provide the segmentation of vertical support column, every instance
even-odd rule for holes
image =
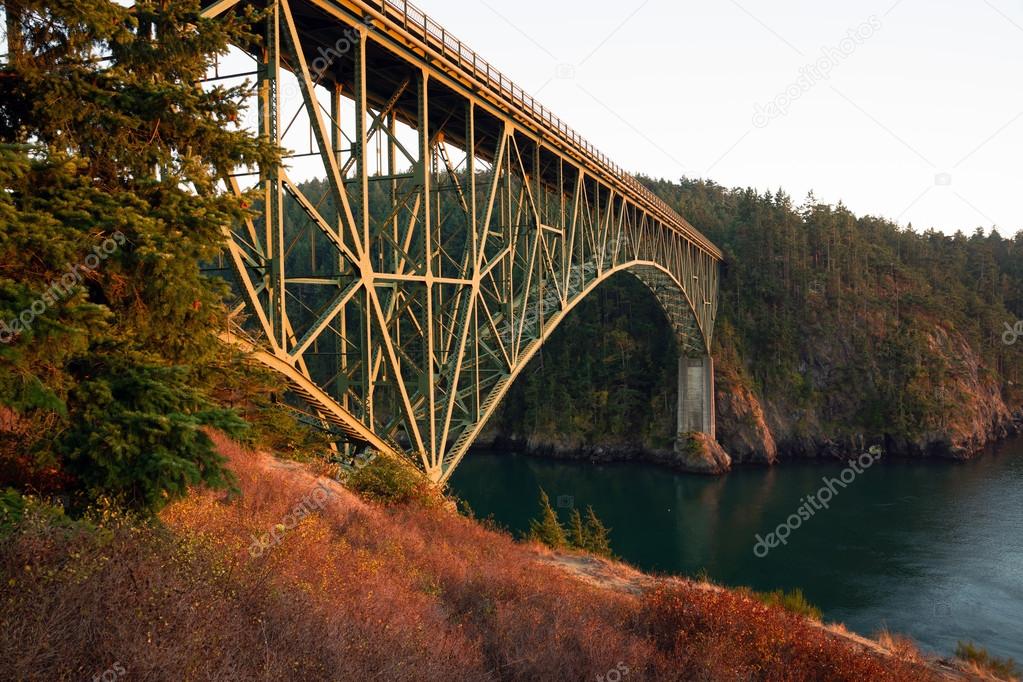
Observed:
[[[418,100],[419,154],[419,178],[422,194],[422,213],[425,260],[425,296],[426,318],[423,328],[425,333],[424,356],[422,368],[423,372],[421,390],[427,396],[426,407],[427,431],[429,440],[426,453],[432,473],[440,467],[437,425],[437,410],[435,366],[436,348],[435,292],[434,279],[437,274],[434,261],[437,248],[434,237],[435,224],[433,206],[432,174],[433,170],[433,148],[430,130],[429,73],[426,69],[420,69],[418,76]]]
[[[343,130],[341,118],[342,114],[342,87],[340,83],[335,83],[331,92],[330,108],[331,126],[330,130],[332,152],[339,167],[342,167],[342,148]],[[344,310],[342,309],[339,319],[341,336],[339,352],[341,368],[347,378],[347,351],[345,347],[346,329],[344,318]],[[340,287],[340,277],[344,272],[348,262],[341,253],[337,253],[336,257],[332,259],[332,268],[330,274],[339,278],[339,289]],[[337,234],[339,239],[344,240],[344,218],[339,205],[334,216],[337,227]],[[347,397],[342,391],[341,398],[347,401]],[[347,402],[343,403],[347,410]]]
[[[268,317],[277,343],[282,350],[287,349],[284,257],[285,259],[282,188],[278,171],[276,166],[264,172],[264,203],[266,212],[265,231],[265,248],[269,270],[266,284],[269,296]],[[266,39],[261,66],[258,77],[260,134],[276,146],[280,143],[279,85],[280,73],[280,10],[276,2],[267,16],[265,25]]]
[[[706,374],[705,381],[704,417],[707,428],[706,432],[712,439],[716,439],[716,400],[713,357],[709,353],[705,358],[705,370]]]
[[[480,294],[480,281],[478,265],[481,261],[481,254],[485,249],[486,227],[480,225],[477,194],[478,188],[476,150],[476,105],[471,99],[466,106],[466,173],[468,177],[471,239],[471,262],[469,271],[462,273],[462,277],[473,281],[471,294],[473,298],[469,319],[465,322],[470,325],[469,338],[472,347],[471,354],[472,370],[469,414],[475,422],[481,415],[479,329],[476,299]],[[468,424],[463,428],[472,428]]]
[[[399,200],[399,185],[397,177],[398,169],[397,161],[398,151],[396,141],[397,137],[397,120],[393,111],[387,115],[385,124],[388,132],[387,137],[387,173],[390,177],[389,188],[389,206],[395,206]],[[390,227],[392,240],[395,245],[402,243],[402,237],[399,225],[401,221],[401,211],[395,211],[390,226],[381,226],[381,230]],[[400,260],[400,256],[396,248],[390,248],[391,259],[386,259],[385,268],[387,272],[397,273]],[[400,343],[400,337],[395,340]]]
[[[337,322],[339,334],[333,337],[333,351],[336,355],[339,369],[333,388],[335,397],[346,411],[351,411],[348,390],[350,381],[348,355],[349,348],[347,322],[347,305],[338,312]],[[342,122],[342,85],[336,82],[331,89],[330,106],[330,118],[331,150],[338,166],[342,166],[343,127]],[[339,252],[331,260],[329,275],[337,278],[339,291],[341,286],[341,278],[348,266],[347,260]],[[344,220],[341,207],[337,206],[335,217],[338,238],[344,241]],[[346,441],[343,446],[344,457],[352,457],[355,453],[354,445]]]
[[[716,421],[714,411],[714,393],[713,360],[709,354],[703,357],[695,358],[681,356],[678,362],[678,411],[677,415],[678,433],[700,432],[716,438]]]
[[[372,263],[373,256],[370,250],[371,234],[369,203],[369,141],[367,137],[367,121],[368,113],[366,85],[366,37],[364,29],[359,31],[359,39],[354,52],[354,96],[355,112],[354,143],[356,159],[358,213],[356,217],[360,238],[363,243],[363,251]]]
[[[353,91],[354,119],[352,151],[355,160],[356,176],[355,183],[357,204],[355,208],[356,238],[361,242],[363,277],[367,267],[372,267],[373,256],[371,252],[368,175],[367,113],[366,74],[366,30],[361,26],[358,40],[354,50],[354,86]],[[361,365],[366,423],[375,429],[376,425],[374,409],[377,355],[373,344],[374,291],[375,282],[371,279],[365,282],[361,315]],[[345,192],[345,178],[341,178],[341,192]]]
[[[516,322],[514,276],[517,243],[516,238],[518,226],[513,224],[513,194],[512,157],[515,152],[514,132],[510,124],[505,121],[503,134],[507,148],[503,159],[502,170],[505,180],[503,187],[499,230],[504,243],[508,248],[508,253],[502,260],[500,267],[501,275],[500,286],[504,301],[503,307],[507,328],[514,329]],[[514,333],[511,333],[508,347],[510,362],[508,369],[509,373],[513,370],[516,360],[516,351]]]

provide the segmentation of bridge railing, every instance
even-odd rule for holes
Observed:
[[[545,107],[417,7],[406,0],[363,0],[374,6],[386,17],[394,13],[406,32],[419,33],[424,42],[437,44],[442,57],[449,59],[459,68],[531,114],[540,124],[556,132],[585,154],[590,162],[597,165],[661,212],[664,218],[672,227],[688,234],[701,246],[720,258],[720,251],[672,208]]]

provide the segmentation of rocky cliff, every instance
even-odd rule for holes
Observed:
[[[922,411],[906,418],[918,426],[912,430],[894,421],[887,429],[888,419],[873,428],[869,423],[873,394],[863,386],[877,382],[878,368],[871,355],[863,353],[849,335],[838,332],[817,336],[805,348],[800,364],[803,392],[765,391],[750,377],[749,360],[741,359],[730,333],[723,333],[715,350],[717,443],[670,437],[674,408],[670,400],[660,401],[655,420],[664,434],[663,445],[651,444],[651,440],[607,433],[569,434],[554,428],[509,428],[506,420],[497,419],[478,442],[478,448],[528,452],[538,456],[599,462],[622,461],[646,461],[693,473],[720,474],[740,465],[771,465],[782,459],[813,458],[842,459],[860,454],[871,445],[880,445],[889,456],[964,459],[974,456],[989,444],[1023,430],[1023,409],[1006,398],[1010,390],[962,335],[945,324],[933,323],[921,332],[920,356],[912,363],[921,370],[908,376],[903,393],[918,397]],[[863,326],[873,346],[882,347],[891,331],[881,324]]]
[[[926,387],[920,387],[935,396],[934,408],[924,421],[927,426],[911,436],[880,429],[849,429],[846,424],[854,423],[864,407],[861,395],[851,386],[843,390],[840,384],[845,373],[837,370],[857,360],[822,340],[815,346],[819,352],[805,360],[805,377],[814,391],[833,397],[822,405],[809,405],[784,393],[767,395],[753,387],[742,363],[727,350],[716,354],[716,396],[718,440],[735,462],[771,464],[781,458],[843,458],[859,454],[870,445],[881,445],[889,456],[969,459],[991,443],[1023,430],[1023,407],[1008,405],[996,374],[989,368],[961,335],[936,325],[925,333],[927,354],[924,360],[931,369]]]

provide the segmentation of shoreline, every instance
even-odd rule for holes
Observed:
[[[807,450],[778,446],[778,457],[772,461],[761,458],[732,459],[731,465],[726,470],[714,471],[689,466],[674,450],[649,448],[611,443],[572,446],[540,439],[503,436],[499,435],[480,439],[470,447],[470,452],[513,453],[539,459],[586,462],[597,464],[626,464],[630,463],[651,464],[674,472],[706,476],[721,476],[737,469],[766,469],[793,463],[809,463],[832,462],[842,466],[872,445],[879,445],[886,450],[880,462],[922,462],[945,463],[968,462],[992,453],[1000,445],[1023,438],[1023,410],[1013,420],[999,427],[1000,435],[990,438],[981,446],[971,450],[967,456],[950,453],[942,454],[939,449],[918,449],[916,455],[901,448],[891,452],[884,446],[892,441],[888,438],[863,439],[864,447],[860,451],[841,447],[839,443],[829,440],[820,443],[812,455],[798,454]]]

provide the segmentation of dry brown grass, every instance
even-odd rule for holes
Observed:
[[[956,663],[976,679],[985,682],[1020,682],[1020,678],[1013,676],[1004,676],[993,672],[987,668],[974,662],[957,661]]]
[[[918,662],[922,662],[924,658],[914,640],[908,637],[895,633],[891,633],[886,627],[875,634],[873,638],[879,645],[897,657],[904,660]]]
[[[48,527],[25,530],[0,548],[0,668],[8,679],[89,679],[119,662],[131,679],[358,680],[593,680],[624,663],[628,680],[674,680],[929,679],[924,668],[880,657],[782,610],[727,591],[711,591],[674,583],[640,596],[591,586],[536,558],[536,550],[443,509],[409,505],[387,509],[365,503],[335,483],[324,509],[308,516],[257,559],[249,554],[252,538],[270,531],[318,485],[309,470],[248,452],[218,436],[217,442],[236,472],[242,493],[238,498],[204,492],[168,507],[161,516],[165,530],[123,525],[105,534],[64,534]]]

